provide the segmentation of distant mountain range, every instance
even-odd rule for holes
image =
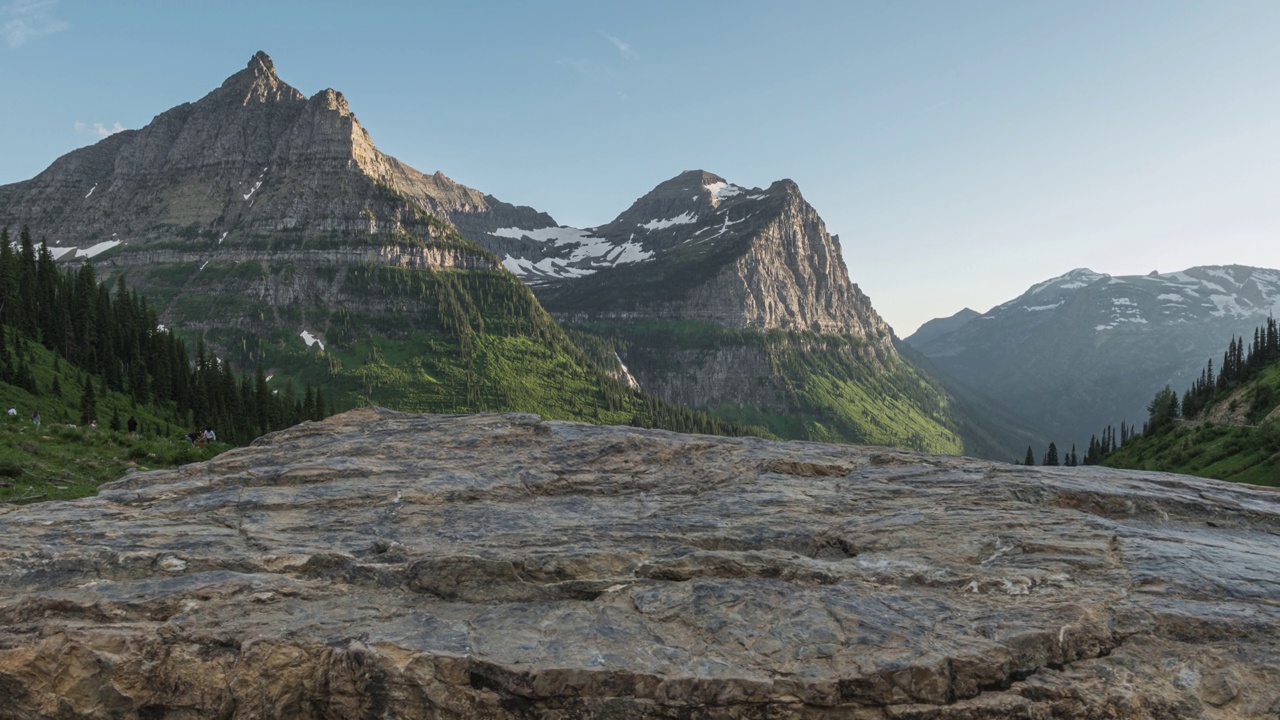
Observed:
[[[1180,272],[1115,277],[1081,268],[1037,284],[1016,298],[980,314],[967,309],[954,316],[931,321],[906,340],[942,371],[1020,414],[1043,443],[1054,439],[1060,448],[1074,442],[1086,446],[1091,435],[1124,420],[1141,424],[1152,396],[1167,383],[1182,390],[1200,373],[1209,357],[1219,356],[1233,335],[1247,336],[1271,314],[1280,313],[1280,270],[1233,266],[1191,268]]]
[[[411,168],[378,150],[339,92],[325,90],[307,97],[281,80],[270,57],[260,53],[205,98],[167,110],[142,129],[122,132],[60,158],[31,180],[0,187],[0,226],[29,225],[63,260],[91,259],[105,277],[122,274],[161,308],[161,320],[248,370],[260,362],[279,384],[286,377],[324,387],[337,407],[372,401],[412,410],[512,409],[604,422],[709,424],[711,417],[785,437],[891,444],[938,451],[1009,456],[942,386],[898,351],[891,330],[850,278],[837,244],[793,181],[781,180],[764,189],[740,187],[706,171],[689,171],[662,183],[609,223],[589,230],[559,227],[549,215]]]

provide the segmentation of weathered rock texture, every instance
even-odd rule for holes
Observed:
[[[3,509],[0,521],[0,717],[819,718],[1259,718],[1280,713],[1280,495],[1179,476],[1098,470],[1028,468],[863,448],[737,440],[540,421],[532,416],[418,417],[364,409],[297,427],[202,464],[126,477],[87,501]]]
[[[836,237],[829,234],[818,212],[805,200],[793,180],[779,180],[765,190],[740,188],[713,174],[700,170],[686,172],[658,185],[610,223],[590,230],[591,234],[617,247],[630,241],[651,257],[640,263],[582,265],[594,274],[557,279],[521,275],[540,284],[538,292],[553,314],[572,320],[698,320],[736,328],[800,330],[871,338],[892,354],[889,325],[875,312],[868,297],[851,280]]]

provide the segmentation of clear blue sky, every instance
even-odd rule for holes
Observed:
[[[590,226],[607,222],[655,184],[684,170],[700,167],[750,187],[792,177],[840,239],[851,274],[902,337],[926,320],[969,306],[982,311],[1049,277],[1083,265],[1112,275],[1167,271],[1198,264],[1280,264],[1280,2],[1098,2],[702,1],[627,3],[575,2],[100,2],[85,0],[0,0],[0,184],[30,178],[63,153],[94,141],[95,126],[137,128],[170,106],[201,97],[262,49],[272,56],[283,79],[309,95],[328,86],[341,90],[379,147],[423,171],[443,173],[507,201],[537,207],[567,225]]]

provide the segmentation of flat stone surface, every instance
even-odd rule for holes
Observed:
[[[1280,717],[1280,495],[1267,490],[1171,475],[1087,468],[1031,468],[873,448],[733,439],[543,421],[530,415],[418,416],[366,409],[285,430],[205,463],[126,477],[84,501],[0,508],[0,708],[0,717],[437,718],[1253,718]]]

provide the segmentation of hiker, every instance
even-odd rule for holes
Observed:
[[[204,439],[206,443],[212,443],[216,441],[216,436],[212,428],[213,427],[206,427],[204,434]]]
[[[130,416],[127,421],[127,429],[130,438],[136,438],[136,435],[138,427],[138,422],[135,416]]]
[[[197,441],[197,436],[200,435],[199,431],[195,431],[188,433],[184,436],[191,444],[195,445]]]
[[[41,417],[38,408],[34,410],[32,417],[32,423],[37,426],[41,426]]]

